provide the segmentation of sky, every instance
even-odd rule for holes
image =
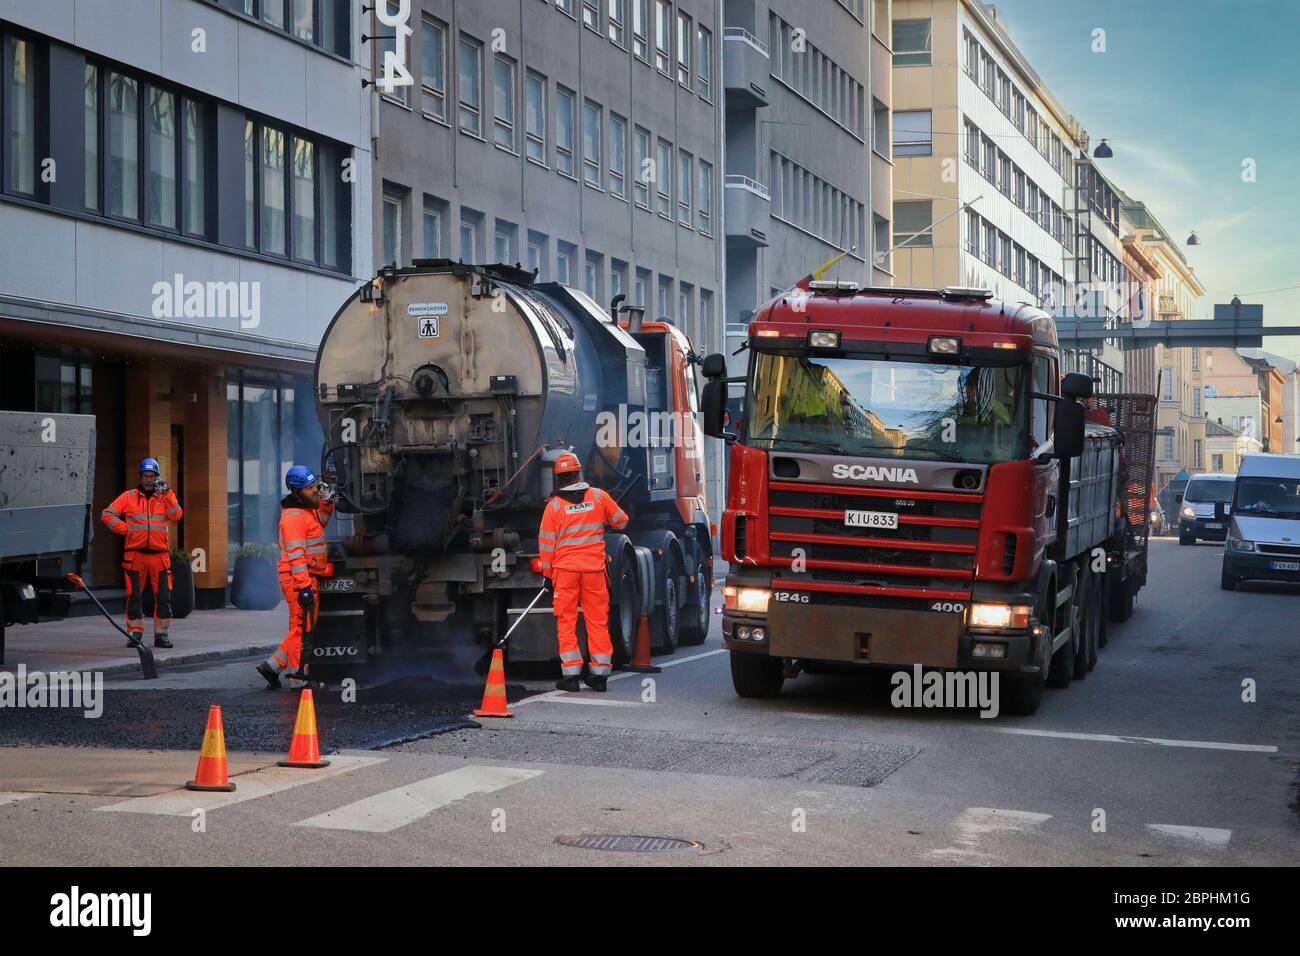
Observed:
[[[1104,136],[1114,149],[1114,158],[1097,162],[1104,175],[1133,198],[1144,202],[1180,245],[1194,228],[1202,245],[1181,248],[1207,291],[1189,318],[1212,318],[1212,306],[1239,294],[1244,302],[1263,303],[1266,325],[1300,325],[1300,54],[1300,0],[993,0],[1003,26],[1054,95],[1089,133],[1092,148]],[[1295,359],[1300,357],[1300,336],[1265,338],[1265,349]],[[1255,182],[1243,182],[1243,160],[1254,160]],[[1095,30],[1103,30],[1104,52],[1093,52]]]

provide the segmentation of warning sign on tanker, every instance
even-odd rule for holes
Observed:
[[[418,334],[420,339],[430,339],[438,337],[439,333],[439,321],[437,317],[422,317],[418,319]]]

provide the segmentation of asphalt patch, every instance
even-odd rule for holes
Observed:
[[[80,746],[140,749],[195,749],[201,745],[210,703],[221,704],[226,745],[229,751],[266,752],[288,751],[301,694],[294,690],[269,691],[119,690],[105,689],[102,716],[89,720],[80,708],[0,708],[0,746]],[[376,687],[356,689],[356,702],[345,703],[339,689],[317,690],[314,695],[318,732],[323,752],[345,749],[376,749],[460,729],[478,728],[479,724],[468,716],[482,700],[482,684],[454,684],[430,678],[409,678]],[[510,698],[528,695],[523,685],[508,686]]]

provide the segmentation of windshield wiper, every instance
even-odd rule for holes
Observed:
[[[828,440],[797,437],[781,437],[779,438],[765,438],[757,440],[772,442],[786,442],[797,443],[811,448],[815,448],[837,454],[848,454],[842,444]]]

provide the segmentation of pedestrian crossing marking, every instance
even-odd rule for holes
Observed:
[[[365,767],[384,762],[388,758],[356,755],[330,755],[330,767],[311,770],[273,766],[231,778],[238,788],[230,793],[188,791],[180,789],[148,797],[135,798],[97,808],[101,811],[143,813],[173,816],[190,816],[195,809],[212,810],[265,796],[310,783],[317,782]]]
[[[296,823],[300,826],[378,833],[387,833],[407,825],[442,807],[476,794],[490,793],[540,775],[540,770],[475,765],[461,768],[411,783],[355,802]]]
[[[0,791],[0,806],[16,802],[36,796],[38,795],[34,793],[14,792],[8,792]]]
[[[1147,829],[1156,833],[1187,839],[1194,840],[1217,846],[1226,846],[1231,838],[1232,830],[1216,828],[1161,824],[1147,824]]]

